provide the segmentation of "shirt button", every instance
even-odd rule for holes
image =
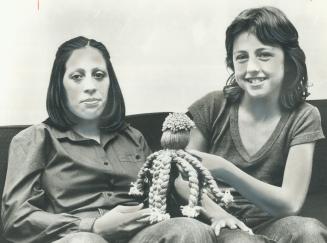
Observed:
[[[104,165],[108,165],[108,162],[104,162]]]
[[[134,157],[138,160],[140,159],[140,155],[138,154]]]

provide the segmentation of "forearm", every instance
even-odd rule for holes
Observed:
[[[2,200],[1,218],[3,223],[4,232],[4,236],[12,242],[51,242],[63,236],[68,233],[79,231],[87,231],[89,226],[87,226],[92,224],[91,219],[82,219],[72,215],[67,214],[51,213],[44,210],[49,202],[45,195],[46,191],[42,186],[41,179],[44,168],[44,164],[47,158],[43,157],[44,143],[27,140],[19,137],[18,139],[13,139],[9,152],[8,166]],[[32,148],[29,144],[33,144]]]
[[[66,214],[54,214],[39,210],[35,211],[25,214],[21,210],[17,210],[13,213],[9,214],[4,213],[2,218],[4,226],[4,236],[10,241],[19,243],[20,242],[28,243],[29,242],[51,242],[60,238],[70,233],[74,232],[87,231],[91,231],[93,223],[95,219],[89,218],[82,219],[72,215]]]
[[[225,182],[229,184],[233,187],[244,196],[272,215],[275,216],[296,214],[300,209],[303,202],[300,200],[295,200],[294,194],[289,191],[286,187],[280,187],[268,184],[253,177],[244,172],[231,163],[218,156],[215,156],[215,160],[207,160],[203,161],[204,165],[210,170],[214,177],[218,178]],[[220,163],[224,163],[224,168],[221,167]]]

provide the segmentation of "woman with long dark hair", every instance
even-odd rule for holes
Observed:
[[[83,37],[77,37],[64,43],[59,47],[53,66],[47,97],[47,109],[49,117],[44,123],[31,126],[14,137],[10,146],[7,175],[4,190],[1,211],[5,237],[10,241],[17,243],[55,242],[59,243],[78,242],[96,243],[117,242],[213,242],[215,236],[208,226],[195,220],[183,218],[172,219],[150,226],[148,218],[151,212],[141,202],[128,195],[131,182],[135,181],[139,170],[150,153],[150,149],[141,133],[126,123],[124,100],[106,48],[102,43]]]

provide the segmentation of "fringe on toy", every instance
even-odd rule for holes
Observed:
[[[137,187],[137,183],[133,182],[131,182],[131,187],[128,194],[130,195],[139,196],[143,196],[143,192],[138,189]]]
[[[157,209],[156,208],[152,208],[152,211],[150,215],[149,220],[150,224],[152,224],[160,222],[165,220],[170,219],[170,215],[167,213],[164,214]]]
[[[201,207],[199,206],[191,207],[188,205],[184,206],[181,206],[181,210],[183,215],[187,217],[191,217],[193,218],[197,217],[200,213]]]
[[[226,189],[224,192],[224,194],[222,198],[221,199],[221,200],[224,204],[225,207],[229,207],[234,200],[233,201],[233,197],[230,192],[230,189]]]

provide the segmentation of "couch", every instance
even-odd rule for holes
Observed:
[[[327,139],[318,142],[315,149],[314,157],[313,172],[308,196],[302,210],[301,215],[317,218],[327,225]],[[164,119],[168,114],[167,112],[162,112],[158,113],[151,113],[131,115],[127,116],[127,122],[128,122],[143,133],[149,145],[153,151],[160,149],[161,126]],[[20,131],[29,126],[27,125],[0,126],[0,195],[2,195],[4,183],[6,175],[8,152],[9,145],[12,137]],[[310,103],[318,107],[321,114],[324,133],[327,135],[327,100],[311,100]],[[7,243],[2,236],[2,226],[0,223],[0,243]]]

